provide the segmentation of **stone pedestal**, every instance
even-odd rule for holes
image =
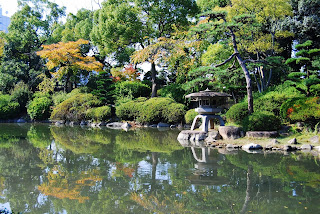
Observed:
[[[200,114],[202,115],[197,115],[194,119],[191,128],[191,130],[195,130],[197,122],[200,120],[202,121],[202,123],[200,127],[201,131],[206,132],[208,132],[209,129],[213,129],[214,128],[214,124],[213,120],[216,119],[218,119],[221,127],[225,125],[223,120],[220,115],[204,114]]]

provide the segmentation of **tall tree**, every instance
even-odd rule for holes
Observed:
[[[103,65],[99,62],[93,57],[89,56],[83,52],[82,47],[90,43],[89,41],[81,39],[77,40],[79,41],[73,42],[68,42],[66,43],[60,42],[56,44],[47,45],[43,45],[43,50],[37,52],[37,54],[43,58],[48,60],[46,64],[47,68],[52,71],[52,75],[60,79],[64,78],[65,84],[65,90],[70,93],[72,86],[70,80],[71,77],[82,71],[95,71],[97,72],[102,71]]]

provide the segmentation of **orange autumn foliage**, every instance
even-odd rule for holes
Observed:
[[[52,75],[56,77],[56,76],[61,78],[62,76],[71,70],[76,73],[78,70],[95,71],[100,72],[103,68],[103,64],[95,60],[95,58],[87,55],[83,55],[81,52],[81,46],[84,45],[89,44],[89,41],[81,39],[77,41],[73,41],[64,43],[65,42],[61,42],[57,43],[48,45],[42,45],[43,50],[36,52],[42,58],[47,59],[46,67],[50,70],[56,68]]]
[[[85,200],[89,200],[89,197],[81,195],[81,189],[85,186],[95,186],[96,182],[102,180],[99,174],[100,174],[98,170],[91,170],[82,172],[79,174],[71,174],[63,171],[62,167],[56,166],[49,171],[47,177],[49,182],[45,182],[37,188],[44,194],[48,196],[52,196],[61,199],[67,198],[73,200],[78,200],[80,204],[85,202]]]

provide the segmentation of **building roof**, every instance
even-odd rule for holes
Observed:
[[[220,92],[214,92],[208,89],[204,90],[206,91],[202,91],[189,94],[184,97],[188,98],[203,97],[232,97],[231,95],[226,93]]]

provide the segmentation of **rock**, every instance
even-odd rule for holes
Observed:
[[[148,127],[155,128],[158,126],[155,124],[151,124],[153,125],[149,125]]]
[[[294,151],[298,149],[295,147],[293,147],[289,145],[285,145],[282,149],[284,151]]]
[[[243,150],[260,150],[264,148],[262,146],[258,144],[250,143],[251,144],[247,144],[243,146],[242,147]]]
[[[176,125],[170,125],[171,130],[172,129],[176,128]]]
[[[320,146],[316,146],[315,148],[314,146],[314,149],[320,152]]]
[[[304,126],[305,125],[301,122],[298,122],[295,124],[297,128],[303,128]]]
[[[250,131],[246,133],[247,138],[248,137],[259,138],[273,138],[278,136],[278,132],[276,131]]]
[[[201,141],[207,138],[207,134],[206,132],[198,131],[184,130],[180,132],[177,139],[180,141],[181,140],[200,141]]]
[[[204,140],[207,142],[215,142],[217,140],[221,139],[221,136],[218,131],[212,130],[214,131],[209,131],[208,133],[208,137]]]
[[[266,150],[272,150],[273,148],[273,144],[270,144],[266,146],[265,149]]]
[[[311,145],[305,144],[300,147],[302,151],[303,150],[312,150],[313,146]]]
[[[55,126],[63,126],[65,124],[60,121],[56,121],[58,122],[55,122]]]
[[[298,144],[296,138],[294,138],[290,140],[287,142],[290,144]]]
[[[120,122],[111,122],[113,123],[109,123],[105,126],[109,127],[118,128],[122,128],[120,127],[124,124]]]
[[[184,127],[186,129],[190,129],[191,127],[191,125],[187,124],[185,124]]]
[[[170,127],[170,125],[166,123],[158,123],[157,126],[157,128]]]
[[[73,121],[69,123],[70,126],[79,125],[79,124],[80,123],[76,122]]]
[[[106,123],[103,121],[99,123],[98,122],[97,126],[106,126]]]
[[[280,144],[279,140],[278,142],[277,139],[273,139],[270,141],[271,145],[276,145]]]
[[[231,147],[231,149],[235,148],[233,144],[228,144],[227,143],[226,148],[230,149]]]
[[[243,132],[241,128],[232,126],[220,126],[219,129],[219,133],[222,137],[224,140],[228,140],[232,139],[230,140],[241,138],[243,136]]]
[[[315,144],[319,143],[319,136],[315,135],[317,136],[314,136],[309,139],[310,143],[314,143]]]
[[[81,121],[80,126],[84,126],[88,124],[87,123],[86,121]]]
[[[125,122],[127,123],[124,123],[121,127],[121,128],[126,130],[132,127],[129,123]]]
[[[21,118],[16,121],[18,123],[26,123],[27,121],[25,119]]]

